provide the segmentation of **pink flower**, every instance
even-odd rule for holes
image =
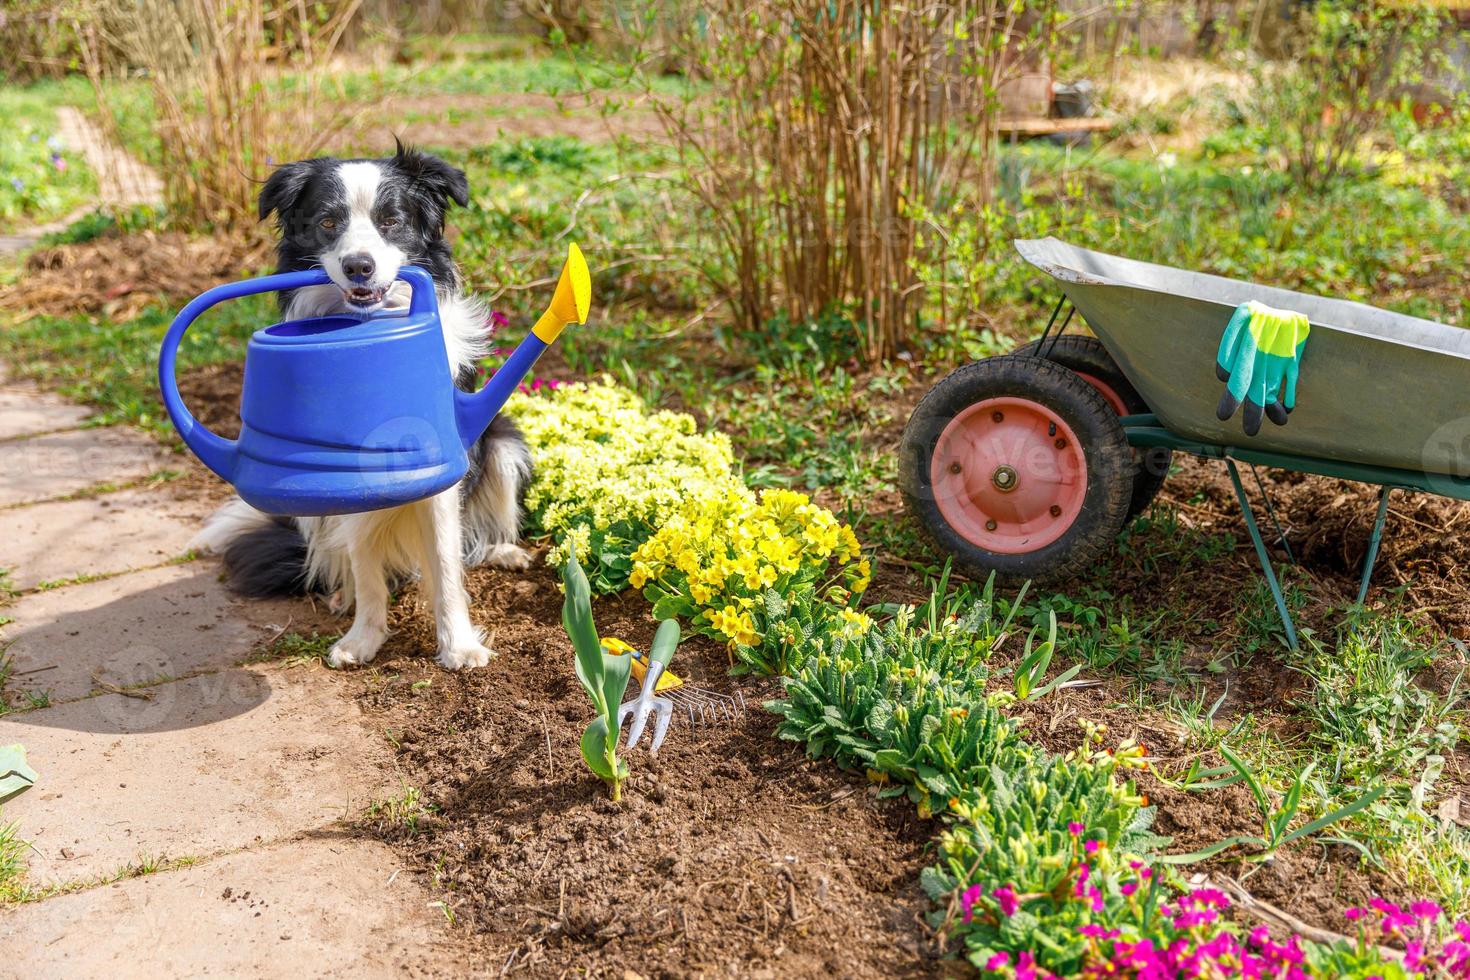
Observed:
[[[999,886],[992,891],[992,895],[996,900],[1003,915],[1009,917],[1015,914],[1019,908],[1019,900],[1014,890],[1009,886]]]
[[[1416,919],[1431,922],[1437,920],[1442,913],[1441,906],[1430,900],[1420,900],[1411,904],[1410,911]]]
[[[1096,840],[1089,840],[1085,842],[1084,847],[1087,854],[1095,854],[1100,847],[1100,842]]]
[[[1126,882],[1120,885],[1120,891],[1125,897],[1134,895],[1138,888],[1138,882]]]
[[[1350,921],[1356,922],[1366,914],[1366,910],[1360,907],[1349,907],[1344,912],[1344,916]]]
[[[980,885],[974,884],[965,889],[961,896],[962,914],[962,921],[967,924],[973,922],[973,907],[980,899],[983,893]]]
[[[1008,954],[1004,952],[997,952],[987,959],[983,968],[991,972],[999,972],[1010,965],[1010,959]]]
[[[1073,821],[1068,823],[1068,830],[1071,835],[1079,838],[1085,829],[1084,825],[1079,822]]]

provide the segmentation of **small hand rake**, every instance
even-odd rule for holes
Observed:
[[[649,753],[655,756],[665,737],[673,715],[673,703],[667,699],[655,696],[659,678],[677,646],[680,631],[676,620],[666,619],[658,628],[644,667],[641,688],[637,698],[620,706],[617,717],[617,723],[620,730],[629,717],[633,719],[626,745],[630,749],[634,747],[642,734],[651,713],[656,718]],[[603,648],[620,652],[607,640],[603,640]],[[633,652],[633,663],[640,663],[637,653]]]
[[[647,679],[652,671],[648,655],[641,653],[617,638],[604,637],[601,641],[605,649],[614,654],[628,653],[632,656],[631,669],[634,677],[642,682],[644,688],[661,697],[653,699],[671,703],[692,727],[721,724],[732,724],[745,716],[748,711],[743,697],[738,691],[732,695],[689,685],[684,679],[666,669],[667,660],[658,666],[657,674],[652,682]],[[623,706],[623,710],[629,710],[635,702]],[[630,737],[628,745],[632,745],[634,740]]]

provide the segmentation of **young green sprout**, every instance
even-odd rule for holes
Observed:
[[[631,674],[631,654],[608,654],[600,641],[591,611],[589,582],[574,554],[569,557],[563,570],[565,593],[562,616],[563,624],[574,649],[576,676],[593,703],[595,716],[584,732],[581,741],[581,752],[588,767],[608,784],[612,801],[621,800],[621,784],[628,776],[627,763],[616,754],[619,736],[618,711]]]

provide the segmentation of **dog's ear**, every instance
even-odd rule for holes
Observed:
[[[435,156],[425,153],[403,143],[395,137],[396,150],[393,165],[435,196],[439,202],[441,209],[451,200],[461,206],[469,204],[469,188],[465,172],[449,164]]]
[[[283,216],[295,205],[313,172],[313,166],[309,160],[281,165],[270,175],[260,193],[258,204],[259,219],[265,220],[273,211]]]

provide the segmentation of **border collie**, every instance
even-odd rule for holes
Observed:
[[[461,563],[524,570],[530,557],[518,544],[522,493],[531,473],[531,456],[518,430],[502,414],[470,450],[470,471],[458,486],[427,500],[369,513],[319,518],[271,518],[236,498],[210,517],[190,547],[222,555],[230,587],[252,598],[314,591],[328,594],[334,612],[356,607],[351,627],[329,652],[333,667],[370,663],[388,635],[387,614],[390,581],[418,574],[434,608],[439,663],[449,669],[484,666],[493,654],[470,619]],[[451,377],[468,391],[476,379],[476,363],[487,351],[486,309],[459,291],[459,276],[443,231],[449,202],[464,206],[470,198],[465,173],[441,160],[398,143],[394,157],[379,160],[322,158],[281,165],[267,180],[258,199],[261,220],[275,213],[279,229],[278,272],[323,267],[332,283],[280,294],[284,319],[406,308],[412,289],[395,278],[402,264],[426,268],[435,282]]]

